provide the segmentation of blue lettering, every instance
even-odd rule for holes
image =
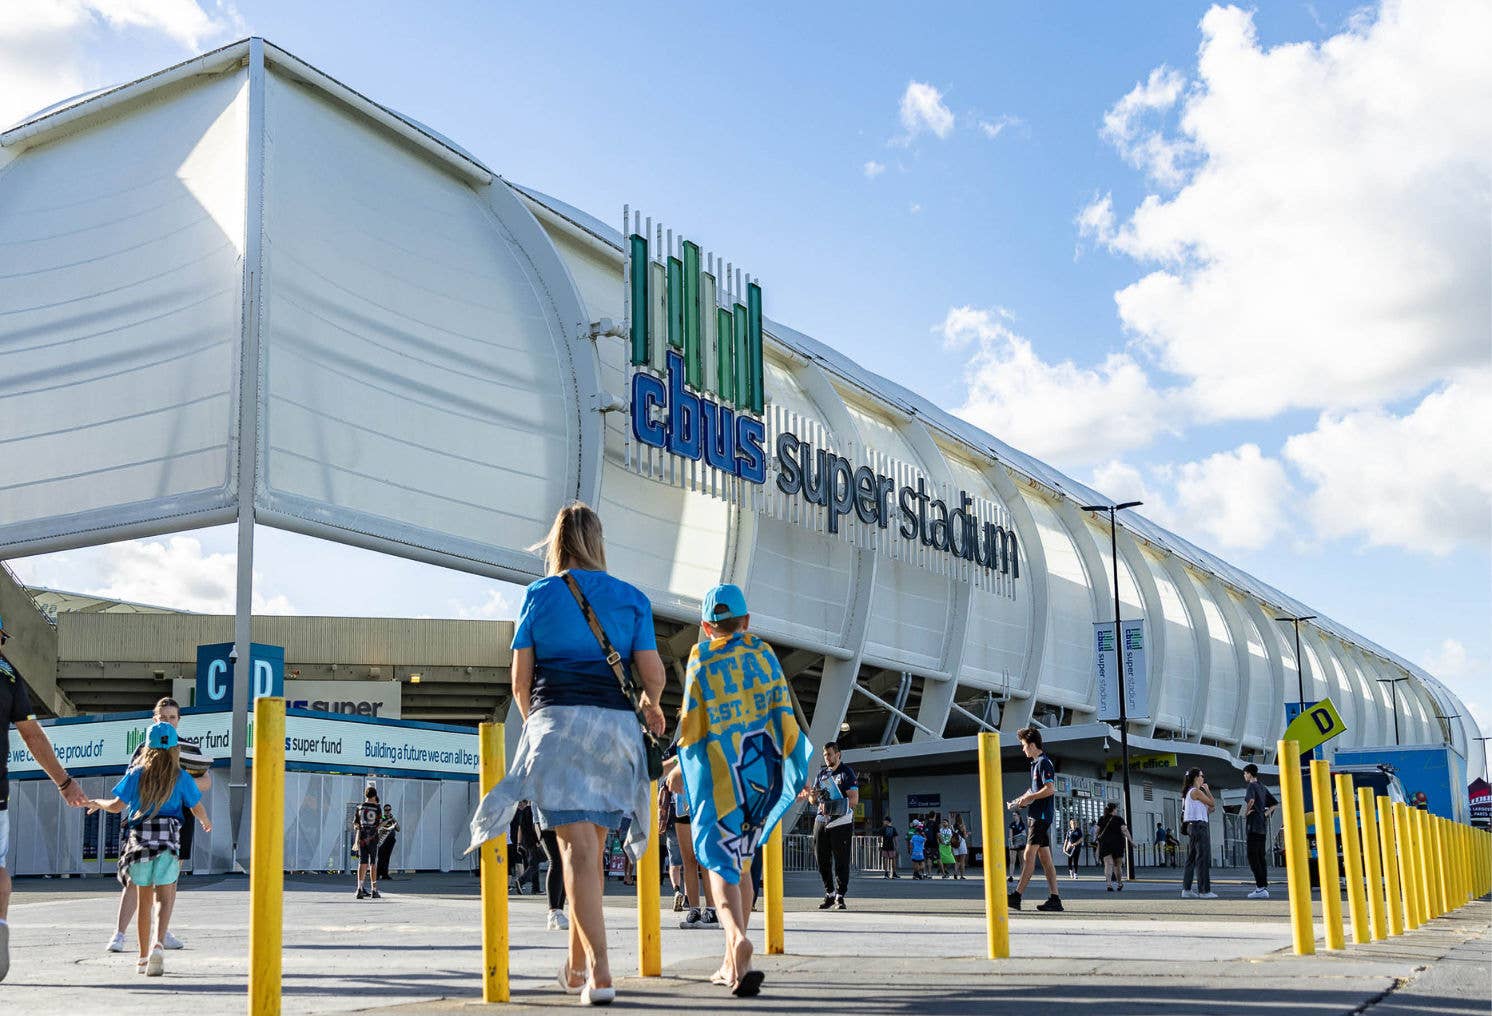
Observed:
[[[734,412],[729,408],[706,399],[701,401],[702,415],[702,433],[705,461],[710,466],[734,475],[738,472],[734,445],[735,439]]]
[[[665,385],[658,377],[644,371],[639,371],[633,374],[631,410],[632,435],[639,441],[650,446],[661,448],[665,446],[667,439],[667,428],[661,420],[655,418],[653,408],[666,405],[667,397]]]
[[[735,655],[727,655],[713,661],[708,665],[710,674],[720,679],[723,694],[735,694],[740,690],[733,674],[739,668],[739,662]]]
[[[667,356],[669,420],[668,431],[668,451],[697,461],[701,456],[701,403],[699,397],[686,389],[685,382],[684,360],[678,353],[670,351]]]
[[[764,421],[740,414],[736,418],[736,430],[737,474],[749,482],[760,484],[766,481],[767,460],[764,446],[766,431]]]

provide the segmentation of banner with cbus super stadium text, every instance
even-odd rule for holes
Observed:
[[[386,775],[438,779],[475,780],[477,773],[477,733],[471,728],[414,721],[388,720],[288,709],[286,723],[286,765],[290,770]],[[75,776],[123,773],[152,720],[149,712],[42,721],[59,759]],[[231,753],[231,712],[184,710],[179,728],[181,738],[197,742],[215,764],[227,765]],[[19,738],[11,738],[9,770],[12,779],[44,778],[44,773]],[[247,751],[250,762],[254,756],[254,729],[251,715]]]
[[[675,232],[624,208],[624,287],[628,349],[629,424],[623,440],[623,465],[649,479],[730,501],[749,511],[797,525],[1013,598],[1021,571],[1021,547],[1013,521],[1004,505],[930,478],[918,465],[898,460],[771,400],[764,366],[763,295],[759,282]]]

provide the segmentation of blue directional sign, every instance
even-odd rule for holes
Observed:
[[[234,668],[228,657],[234,645],[230,643],[200,645],[197,650],[196,687],[195,706],[199,708],[232,708]],[[261,644],[251,644],[250,664],[251,684],[250,704],[260,696],[284,696],[284,671],[285,653],[283,647]]]

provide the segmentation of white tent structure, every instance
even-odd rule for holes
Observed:
[[[915,724],[910,751],[947,740],[950,718],[1010,732],[1035,718],[1096,729],[1091,625],[1112,618],[1108,523],[1079,509],[1104,497],[788,327],[765,322],[769,435],[792,420],[847,457],[975,496],[1019,535],[1018,578],[983,586],[946,557],[896,550],[889,536],[852,525],[836,534],[810,506],[786,506],[707,476],[643,469],[621,413],[634,367],[604,318],[625,321],[624,234],[544,194],[511,186],[460,147],[259,39],[244,40],[118,88],[62,103],[0,134],[0,450],[0,559],[233,522],[239,524],[238,667],[247,667],[253,526],[256,522],[520,583],[542,569],[526,548],[541,538],[558,505],[579,497],[608,517],[612,567],[644,588],[686,641],[702,592],[719,580],[746,586],[758,626],[816,680],[811,737],[835,735],[859,693]],[[1232,761],[1269,758],[1300,674],[1294,646],[1274,617],[1317,612],[1139,516],[1120,528],[1120,586],[1127,613],[1148,618],[1152,671],[1148,709],[1133,733]],[[1327,618],[1305,628],[1306,699],[1331,694],[1350,727],[1343,744],[1385,743],[1395,714],[1407,725],[1406,741],[1448,743],[1481,767],[1468,711],[1431,675]],[[900,675],[906,688],[889,704],[866,688],[868,673]],[[958,703],[970,692],[1001,707],[978,716]],[[240,672],[235,689],[241,745],[248,683]],[[230,778],[241,800],[242,757]]]

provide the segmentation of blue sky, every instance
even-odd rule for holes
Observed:
[[[1483,4],[1273,4],[1250,12],[1199,4],[753,5],[726,15],[707,5],[429,3],[417,5],[163,0],[124,17],[90,1],[23,3],[0,15],[0,120],[78,90],[127,79],[241,35],[259,33],[370,96],[447,134],[510,179],[549,192],[614,223],[624,201],[665,219],[764,279],[769,312],[1118,498],[1143,496],[1154,517],[1391,649],[1429,666],[1492,720],[1491,464],[1485,434],[1492,426],[1492,329],[1489,325],[1489,73],[1472,40],[1488,37]],[[265,532],[258,566],[264,606],[304,613],[505,616],[517,602],[503,586]],[[20,564],[34,581],[109,589],[201,607],[182,586],[150,584],[162,569],[217,583],[233,549],[227,533],[206,532],[197,543],[102,549]],[[367,577],[358,594],[309,588],[300,577],[309,558]]]

